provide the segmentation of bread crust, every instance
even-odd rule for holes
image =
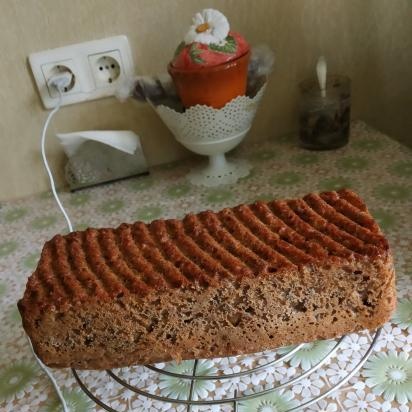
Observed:
[[[103,369],[173,360],[219,357],[260,351],[286,345],[333,337],[364,329],[374,329],[387,321],[395,308],[395,283],[393,263],[388,243],[358,195],[348,190],[307,195],[302,199],[255,203],[215,212],[209,211],[188,215],[182,220],[158,220],[151,223],[124,224],[116,229],[89,229],[64,236],[58,235],[45,244],[37,269],[29,279],[23,299],[18,304],[25,328],[39,357],[50,367],[74,367],[80,369]]]

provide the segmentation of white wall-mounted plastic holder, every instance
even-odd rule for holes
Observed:
[[[125,76],[132,76],[136,73],[129,42],[126,36],[122,35],[109,38],[76,44],[31,54],[29,57],[29,61],[39,93],[45,108],[49,109],[55,107],[58,101],[58,93],[48,87],[48,79],[59,71],[69,70],[73,75],[73,82],[63,93],[62,105],[67,105],[85,101],[97,99],[114,95],[118,84]]]

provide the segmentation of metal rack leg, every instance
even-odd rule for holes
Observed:
[[[189,397],[189,402],[192,401],[195,379],[192,379],[190,384]],[[193,369],[192,376],[196,376],[196,372],[198,363],[198,360],[195,360],[194,363]],[[187,412],[191,412],[191,406],[189,403],[187,406]]]

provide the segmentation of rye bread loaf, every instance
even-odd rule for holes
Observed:
[[[157,220],[150,223],[123,224],[115,229],[93,229],[56,236],[45,244],[37,268],[28,281],[24,297],[18,303],[24,326],[36,352],[46,365],[53,367],[72,367],[80,369],[103,369],[173,360],[218,357],[255,352],[286,345],[333,337],[360,330],[376,328],[388,320],[395,306],[394,268],[388,244],[362,200],[351,190],[306,195],[303,199],[263,202],[188,215],[183,220]]]

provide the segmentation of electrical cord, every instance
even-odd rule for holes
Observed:
[[[59,94],[59,98],[58,102],[56,106],[49,114],[47,118],[42,131],[41,140],[41,151],[43,162],[47,172],[50,181],[50,185],[52,190],[53,195],[61,211],[64,216],[70,233],[73,229],[72,224],[65,209],[64,208],[57,193],[53,176],[48,163],[45,151],[45,144],[46,134],[49,124],[53,117],[59,110],[61,106],[62,98],[62,93],[60,88],[55,86]]]
[[[49,125],[54,115],[60,110],[62,102],[62,90],[70,84],[72,74],[66,73],[62,73],[51,78],[48,83],[50,87],[56,89],[59,95],[57,104],[53,110],[48,115],[43,127],[41,135],[41,153],[43,162],[48,175],[52,192],[57,203],[66,220],[69,232],[73,232],[73,227],[69,217],[57,193],[53,176],[47,160],[45,149],[46,134]],[[58,385],[56,380],[49,369],[36,355],[29,337],[27,336],[30,348],[36,360],[40,367],[46,374],[52,383],[63,408],[63,412],[70,412],[61,390]]]
[[[34,351],[30,338],[26,335],[32,353],[40,367],[46,374],[51,382],[58,397],[63,408],[63,412],[70,412],[70,410],[67,405],[66,401],[58,385],[56,380],[53,375],[49,369],[37,356]]]

